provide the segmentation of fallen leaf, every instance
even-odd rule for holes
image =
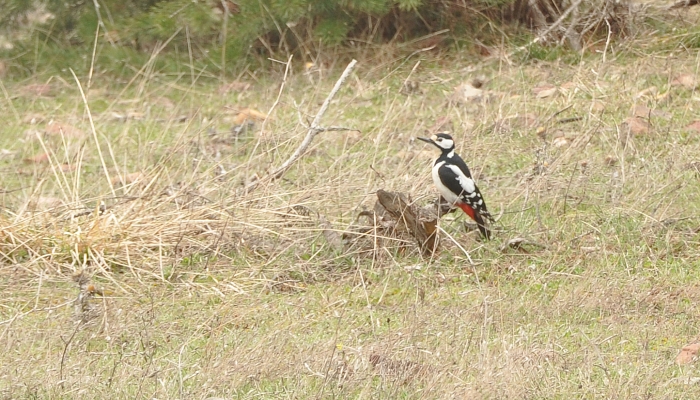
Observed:
[[[28,113],[27,115],[26,113],[22,119],[23,124],[24,123],[34,125],[45,121],[46,119],[47,118],[43,115],[38,113]]]
[[[544,98],[549,97],[557,93],[558,88],[554,85],[547,83],[542,83],[531,89],[532,93],[538,98]]]
[[[525,126],[531,128],[536,126],[539,121],[537,115],[532,113],[527,113],[522,115],[521,114],[519,121]]]
[[[697,80],[693,74],[682,74],[671,81],[671,86],[681,86],[687,89],[694,90],[698,85]]]
[[[331,247],[338,251],[343,250],[343,244],[341,236],[336,229],[334,229],[332,225],[323,215],[319,215],[318,220],[319,225],[322,230],[322,232],[328,243]]]
[[[51,96],[53,91],[53,87],[48,84],[30,84],[23,87],[18,90],[23,94],[33,96],[43,97]]]
[[[144,112],[128,111],[125,113],[111,112],[111,118],[118,121],[122,122],[128,120],[143,120],[145,116]]]
[[[596,246],[583,246],[579,249],[584,253],[592,253],[597,251],[600,250],[600,247]]]
[[[450,99],[450,103],[460,104],[468,102],[477,102],[482,100],[483,96],[483,90],[475,87],[470,83],[464,83],[456,87]]]
[[[699,132],[700,132],[700,120],[696,120],[684,128],[687,130],[693,130]]]
[[[632,107],[632,116],[635,117],[648,118],[651,114],[651,110],[647,107],[646,106],[641,104],[637,104]]]
[[[46,134],[53,136],[63,136],[71,138],[80,138],[85,136],[85,133],[81,130],[73,126],[68,124],[55,121],[51,120],[47,125],[45,129]]]
[[[547,98],[552,96],[556,94],[558,90],[556,87],[551,87],[553,88],[544,89],[537,92],[536,95],[537,98]]]
[[[561,147],[566,145],[569,144],[569,140],[565,137],[564,136],[560,136],[555,138],[552,140],[552,145],[555,147]]]
[[[670,120],[672,115],[668,112],[664,110],[656,109],[652,109],[651,112],[651,116],[656,118],[660,118],[666,120]]]
[[[54,209],[63,206],[64,202],[60,199],[55,197],[39,196],[39,197],[28,200],[26,206],[29,211],[44,211]]]
[[[166,97],[159,97],[152,101],[152,104],[154,104],[164,108],[170,110],[174,109],[176,106],[174,102],[168,98]]]
[[[49,154],[44,152],[24,159],[26,162],[35,163],[40,163],[47,162],[49,159]]]
[[[648,122],[645,119],[637,117],[630,117],[625,120],[624,123],[628,128],[630,133],[637,135],[648,133],[650,126]]]
[[[249,120],[257,120],[262,121],[268,118],[267,114],[265,114],[254,109],[245,108],[239,112],[233,121],[235,125],[240,125]]]
[[[577,85],[573,82],[570,81],[570,82],[563,83],[560,87],[563,89],[569,90],[570,89],[576,88]]]
[[[670,90],[667,90],[666,92],[658,94],[655,97],[656,102],[660,104],[663,103],[667,103],[672,99]]]
[[[132,183],[142,178],[142,173],[138,172],[134,172],[125,175],[112,177],[111,181],[113,185],[117,185],[119,184],[123,185],[127,185]]]
[[[214,1],[215,10],[219,13],[223,13],[236,14],[240,13],[240,6],[236,3],[232,1],[227,0]]]
[[[657,118],[661,118],[667,120],[671,118],[671,114],[666,111],[658,109],[650,109],[646,106],[641,104],[637,104],[632,107],[632,117],[636,117],[643,118],[647,119],[653,117]]]
[[[536,133],[539,137],[543,139],[546,137],[547,131],[546,127],[542,126],[538,126],[536,129]]]
[[[0,150],[0,158],[9,157],[15,154],[17,152],[7,149],[3,148],[1,149]]]
[[[641,91],[636,94],[635,98],[642,98],[640,97],[650,96],[654,97],[658,94],[658,90],[656,86],[652,86],[650,87],[645,89]]]
[[[679,354],[677,355],[676,359],[676,363],[680,365],[684,365],[690,363],[694,361],[700,349],[700,343],[692,343],[683,347]]]
[[[599,101],[594,101],[591,105],[590,110],[593,112],[600,112],[604,110],[605,108],[605,104]]]

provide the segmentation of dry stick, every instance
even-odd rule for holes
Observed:
[[[287,82],[287,80],[291,66],[293,55],[290,55],[288,59],[286,64],[282,82],[279,89],[277,97],[268,111],[265,118],[262,122],[260,130],[261,136],[264,135],[266,125],[269,119],[273,112],[276,108],[280,101],[283,92]],[[247,164],[250,165],[251,162],[256,153],[262,139],[259,139],[254,146],[253,149],[250,153]],[[270,58],[269,60],[279,62],[279,61]],[[248,189],[246,186],[246,192]],[[253,184],[251,183],[249,186]]]
[[[537,43],[540,41],[545,39],[547,35],[560,25],[562,24],[564,20],[573,10],[579,6],[582,0],[578,0],[571,5],[568,9],[564,11],[558,19],[543,32],[536,37],[526,45],[518,48],[512,53],[519,51],[524,50]]]
[[[700,1],[696,0],[682,0],[675,3],[668,7],[668,9],[674,9],[686,7],[690,7],[691,6],[700,4]]]
[[[306,151],[315,137],[321,132],[331,130],[331,129],[319,126],[321,119],[327,110],[332,100],[335,96],[344,82],[348,77],[353,69],[357,61],[353,59],[348,65],[325,100],[310,126],[306,136],[300,145],[295,151],[281,166],[276,169],[265,178],[267,180],[275,180],[280,178],[289,169],[291,165],[301,157]],[[249,193],[256,189],[263,179],[249,183],[245,188],[245,192]]]

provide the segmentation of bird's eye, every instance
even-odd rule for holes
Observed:
[[[444,139],[441,138],[438,138],[437,141],[440,142]]]

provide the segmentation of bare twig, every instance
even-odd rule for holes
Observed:
[[[279,103],[283,92],[287,82],[287,80],[291,66],[293,55],[290,55],[285,65],[285,70],[282,82],[279,89],[278,94],[273,104],[268,111],[265,118],[262,122],[260,130],[262,136],[264,135],[265,129],[268,121],[273,112]],[[258,140],[252,150],[249,156],[248,161],[249,165],[256,152],[260,144],[260,140]],[[270,59],[271,61],[280,62],[276,60]]]
[[[566,9],[556,21],[526,45],[520,47],[515,50],[518,51],[524,50],[537,43],[545,39],[548,34],[561,25],[571,12],[575,10],[580,4],[583,0],[576,0],[570,7]]]
[[[700,4],[700,0],[682,0],[675,3],[668,7],[670,9],[674,9],[688,7]]]
[[[278,179],[283,176],[286,171],[290,168],[292,164],[300,158],[306,151],[315,137],[320,133],[326,131],[351,130],[349,129],[334,127],[321,127],[320,124],[321,119],[327,110],[332,100],[335,96],[346,79],[347,79],[357,62],[356,60],[352,60],[348,65],[325,100],[310,126],[306,136],[300,145],[286,161],[266,177],[252,182],[245,187],[245,192],[248,193],[256,189],[261,182],[267,180],[269,181]]]
[[[336,126],[332,126],[328,127],[318,127],[319,133],[322,132],[326,132],[345,131],[352,131],[361,132],[360,130],[353,128],[344,127]]]

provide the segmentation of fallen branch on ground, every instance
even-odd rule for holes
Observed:
[[[669,9],[675,9],[688,7],[700,4],[700,0],[681,0],[669,6]]]
[[[401,193],[393,192],[389,192],[379,189],[377,192],[378,201],[385,210],[415,238],[422,252],[427,255],[432,254],[437,247],[437,224],[438,218],[436,214],[418,206],[412,203]]]
[[[284,174],[291,166],[295,162],[305,153],[316,135],[325,131],[339,131],[344,129],[337,127],[324,127],[320,126],[321,119],[327,110],[332,100],[335,96],[344,82],[349,76],[357,62],[356,60],[352,60],[348,65],[323,103],[320,109],[316,115],[309,128],[306,136],[300,145],[286,161],[267,176],[249,183],[244,189],[244,193],[250,193],[258,187],[261,182],[266,181],[272,181],[281,178]]]

